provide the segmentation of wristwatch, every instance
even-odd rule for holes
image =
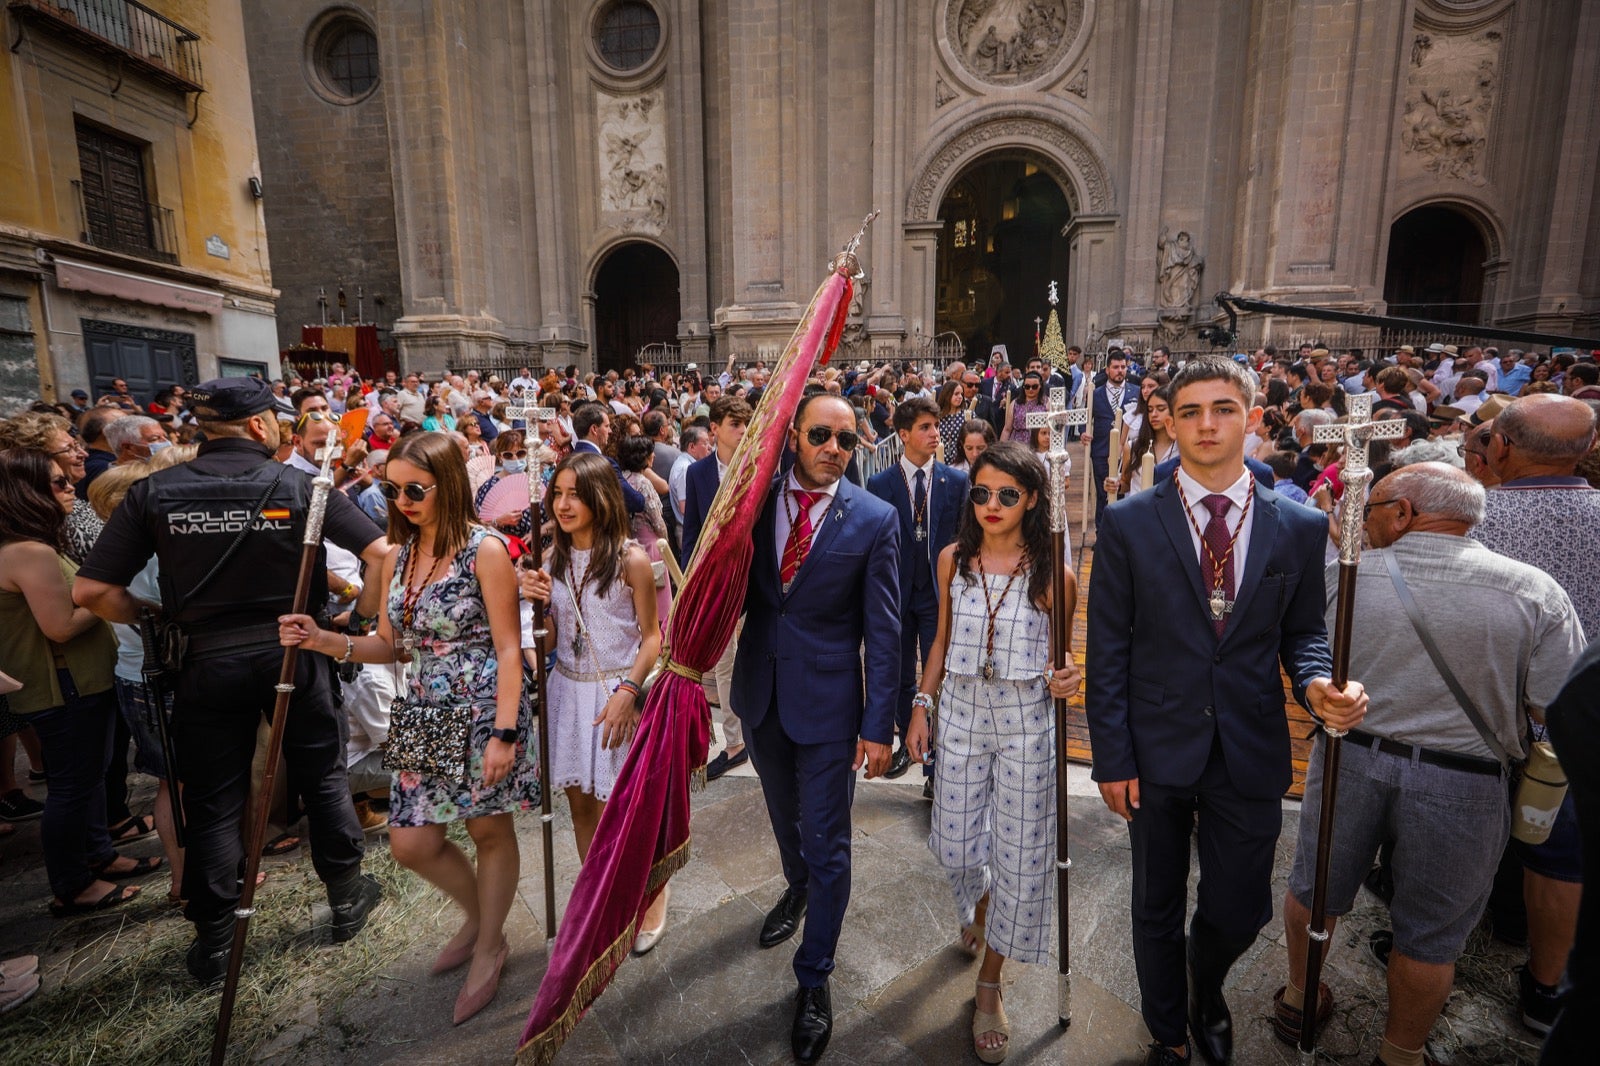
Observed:
[[[517,730],[513,728],[493,728],[488,732],[491,738],[500,740],[514,745],[519,739],[519,734]]]

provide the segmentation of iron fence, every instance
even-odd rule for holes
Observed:
[[[131,60],[145,73],[182,91],[203,91],[199,34],[134,0],[13,0],[7,5],[14,14],[29,19],[94,50]]]
[[[113,199],[85,188],[82,181],[72,181],[71,185],[78,205],[81,241],[95,247],[174,264],[178,262],[178,243],[173,211],[151,202]]]

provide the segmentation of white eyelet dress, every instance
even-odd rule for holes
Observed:
[[[1050,951],[1056,838],[1055,731],[1053,708],[1044,676],[1049,660],[1049,617],[1027,601],[1027,574],[1020,575],[998,608],[994,646],[994,678],[982,679],[988,617],[981,580],[987,580],[991,600],[1001,595],[1009,575],[979,577],[973,570],[970,581],[957,572],[951,585],[951,630],[935,738],[938,754],[929,846],[951,881],[962,927],[972,922],[978,901],[988,892],[986,943],[1006,958],[1025,963],[1045,963]]]
[[[572,646],[576,623],[570,580],[589,571],[590,552],[573,548],[566,579],[554,578],[551,605],[555,622],[556,660],[554,669],[548,672],[552,788],[576,787],[602,801],[608,799],[628,749],[627,743],[609,751],[602,746],[603,726],[593,724],[622,679],[630,672],[642,642],[632,592],[624,580],[621,564],[611,585],[602,595],[591,578],[583,591],[580,610],[587,629],[586,646],[576,655]]]

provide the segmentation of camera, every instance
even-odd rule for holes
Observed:
[[[1196,334],[1200,340],[1209,342],[1213,347],[1220,348],[1233,347],[1236,335],[1229,329],[1219,326],[1207,326],[1199,329]]]

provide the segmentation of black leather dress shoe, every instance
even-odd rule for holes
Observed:
[[[765,918],[759,939],[760,948],[771,948],[787,940],[793,936],[806,912],[807,894],[806,890],[789,887],[778,902]]]
[[[910,765],[910,755],[903,743],[893,751],[888,767],[883,776],[887,779],[897,779],[906,773]]]
[[[1157,1042],[1151,1042],[1142,1066],[1186,1066],[1190,1061],[1190,1056],[1187,1051],[1181,1056],[1172,1048]]]
[[[827,983],[819,987],[813,988],[801,987],[797,992],[795,1014],[792,1031],[792,1049],[795,1059],[801,1063],[815,1063],[825,1050],[831,1036],[832,1022],[831,1000]]]
[[[1191,975],[1188,994],[1188,1020],[1194,1046],[1198,1049],[1201,1059],[1211,1066],[1223,1066],[1232,1062],[1232,1025],[1231,1014],[1219,989],[1200,989]]]

